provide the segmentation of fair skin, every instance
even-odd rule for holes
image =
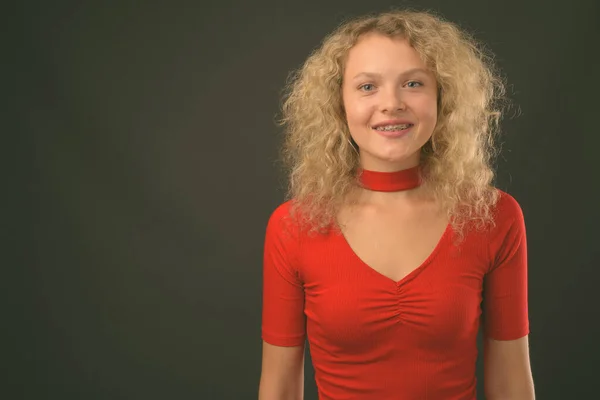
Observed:
[[[395,171],[419,165],[420,149],[431,137],[437,121],[437,86],[435,76],[429,70],[418,54],[404,39],[393,39],[374,33],[370,33],[361,38],[348,54],[344,71],[342,91],[343,103],[349,130],[360,151],[360,163],[363,168],[378,171]],[[386,137],[380,134],[374,129],[377,125],[392,120],[403,120],[412,124],[405,135],[398,137]]]
[[[499,341],[491,339],[486,339],[484,346],[484,391],[487,400],[535,400],[535,393],[530,364],[528,335],[516,340]]]
[[[379,171],[394,171],[419,165],[421,148],[431,137],[437,121],[437,86],[435,77],[407,41],[400,38],[391,38],[375,33],[370,33],[363,36],[349,52],[345,64],[342,88],[343,105],[350,133],[359,148],[361,168]],[[356,206],[342,208],[337,217],[346,240],[355,253],[369,266],[390,280],[399,281],[420,265],[429,255],[438,243],[449,223],[447,216],[435,201],[418,188],[399,192],[380,192],[361,190]],[[533,385],[529,363],[528,338],[524,338],[507,341],[486,340],[484,352],[486,398],[490,400],[534,400]],[[258,400],[303,399],[303,385],[304,347],[286,348],[263,343],[263,364]],[[385,121],[403,121],[411,124],[402,136],[386,137],[373,128]]]
[[[371,33],[363,36],[348,54],[344,71],[342,90],[343,104],[351,136],[359,147],[360,163],[362,168],[379,171],[393,171],[410,168],[419,164],[421,147],[431,138],[437,119],[437,86],[435,76],[429,70],[418,54],[405,40]],[[368,265],[383,275],[396,282],[418,267],[430,254],[439,241],[449,222],[446,216],[433,199],[425,197],[419,189],[395,192],[381,192],[361,190],[358,205],[352,208],[343,207],[338,216],[345,238],[358,256]],[[401,137],[386,137],[373,128],[387,121],[406,121],[412,125]]]
[[[302,400],[304,397],[304,346],[297,346],[289,347],[275,346],[263,341],[262,360],[262,367],[259,388],[258,400]]]

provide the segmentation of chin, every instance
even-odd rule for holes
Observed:
[[[401,165],[416,164],[419,160],[419,153],[408,149],[406,149],[400,152],[396,152],[385,154],[378,154],[374,157],[369,158],[375,158],[377,161],[388,164]]]
[[[404,150],[406,151],[384,154],[380,154],[377,158],[381,159],[383,161],[397,163],[401,163],[409,161],[415,158],[415,153],[411,151],[408,151]]]

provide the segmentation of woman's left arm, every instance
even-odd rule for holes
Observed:
[[[534,385],[530,365],[528,336],[523,337],[515,340],[495,340],[489,338],[485,339],[484,348],[484,386],[485,396],[487,400],[535,400]]]
[[[529,326],[527,288],[528,284],[526,232],[523,213],[520,206],[512,196],[503,193],[498,204],[496,226],[488,240],[491,267],[484,279],[484,392],[487,400],[533,400],[535,396],[529,356]]]

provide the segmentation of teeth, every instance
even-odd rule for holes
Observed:
[[[373,128],[380,131],[391,131],[402,130],[407,128],[413,124],[401,124],[399,125],[390,125]]]

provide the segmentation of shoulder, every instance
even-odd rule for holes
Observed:
[[[499,189],[496,189],[498,193],[498,199],[494,207],[494,220],[497,225],[511,224],[517,221],[521,221],[524,217],[522,208],[518,201],[510,194]]]
[[[264,243],[264,266],[265,274],[268,275],[269,271],[277,271],[279,275],[289,282],[294,283],[297,276],[299,263],[300,251],[298,231],[291,222],[290,213],[291,203],[287,201],[278,206],[271,212],[266,229],[266,233]]]
[[[523,242],[525,238],[525,225],[523,212],[520,204],[512,195],[498,189],[499,197],[494,207],[494,223],[492,228],[487,237],[488,246],[492,254],[496,254],[518,248]]]
[[[274,210],[272,210],[268,220],[268,226],[275,225],[279,226],[282,222],[290,217],[291,205],[291,199],[276,206]]]
[[[280,236],[285,234],[287,236],[297,236],[297,224],[294,224],[291,212],[292,206],[292,200],[288,200],[278,205],[271,213],[268,220],[267,229],[267,235],[273,235]]]

